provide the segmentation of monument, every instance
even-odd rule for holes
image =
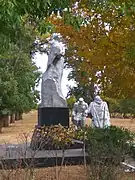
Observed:
[[[79,99],[74,105],[72,113],[72,118],[73,122],[77,127],[81,127],[85,126],[86,119],[88,112],[88,105],[84,100],[83,98],[79,98]]]
[[[63,73],[64,65],[64,58],[66,47],[64,43],[62,42],[60,34],[54,33],[51,38],[49,42],[50,47],[48,57],[47,69],[46,70],[43,74],[42,78],[41,91],[41,103],[38,109],[38,124],[39,126],[48,125],[46,126],[60,124],[64,126],[69,126],[69,110],[68,110],[66,101],[62,93],[61,86],[61,82]]]
[[[101,128],[105,128],[110,126],[111,125],[110,120],[110,115],[107,103],[101,99],[101,97],[97,95],[96,97],[95,95],[94,101],[90,103],[89,108],[88,106],[88,111],[90,118],[91,116],[92,122],[92,127]]]

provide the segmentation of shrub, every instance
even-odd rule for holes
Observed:
[[[88,128],[87,131],[87,150],[89,158],[90,164],[89,169],[90,167],[90,178],[96,180],[96,179],[105,180],[115,180],[116,178],[116,173],[117,175],[119,168],[120,170],[120,163],[125,159],[126,155],[130,153],[133,140],[134,136],[129,130],[112,126],[111,127],[103,129],[97,128]]]

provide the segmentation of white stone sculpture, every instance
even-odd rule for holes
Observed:
[[[75,103],[73,108],[72,115],[73,123],[78,127],[83,127],[85,125],[85,121],[87,116],[88,110],[88,104],[84,102],[83,98],[79,98],[79,101]]]
[[[107,103],[100,98],[100,96],[95,96],[94,101],[90,103],[88,110],[88,112],[90,115],[92,119],[92,127],[102,128],[109,127],[110,125],[110,116]]]
[[[47,69],[46,70],[43,74],[42,78],[41,91],[41,103],[40,107],[67,107],[67,104],[65,99],[62,93],[61,86],[61,82],[63,73],[64,65],[64,58],[66,46],[61,42],[61,36],[58,34],[54,33],[52,36],[50,43],[50,51],[48,57]]]

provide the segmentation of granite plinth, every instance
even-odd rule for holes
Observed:
[[[38,125],[41,126],[48,126],[61,124],[63,126],[68,126],[69,128],[69,109],[65,107],[64,108],[62,107],[39,107],[38,110]]]
[[[8,148],[8,150],[7,152],[4,148],[0,150],[0,157],[1,155],[0,164],[0,169],[1,169],[5,168],[6,170],[9,169],[26,168],[31,167],[38,168],[47,167],[51,167],[61,165],[61,164],[63,157],[63,151],[61,150],[43,150],[33,151],[31,148],[27,147],[26,149],[25,145],[26,147],[25,143],[23,147],[23,145],[13,145]],[[69,149],[64,151],[64,160],[63,165],[80,165],[84,164],[84,151],[81,149]],[[87,159],[87,152],[85,155]],[[57,152],[57,157],[56,155]],[[57,165],[56,163],[57,161]]]

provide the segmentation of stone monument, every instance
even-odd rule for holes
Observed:
[[[68,126],[69,124],[69,110],[68,110],[66,101],[62,93],[61,86],[61,82],[63,73],[64,65],[64,58],[66,47],[64,43],[62,43],[61,39],[61,35],[59,34],[54,33],[51,38],[49,42],[50,48],[48,56],[48,59],[47,68],[42,77],[41,92],[41,103],[38,110],[38,124],[39,126],[46,125],[55,125],[60,123],[60,124],[64,126]]]
[[[95,96],[94,101],[90,103],[88,110],[88,112],[92,120],[92,127],[101,128],[105,128],[110,126],[111,125],[110,120],[110,115],[108,106],[106,102],[102,100],[100,96],[96,95],[98,96]]]
[[[82,127],[85,126],[86,119],[88,112],[88,105],[84,100],[83,98],[79,98],[79,99],[74,105],[72,112],[72,116],[73,124],[74,124],[78,127]]]

